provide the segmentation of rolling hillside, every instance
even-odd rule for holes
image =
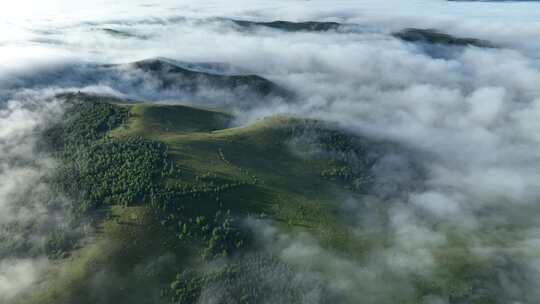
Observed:
[[[71,93],[57,96],[65,101],[66,109],[63,120],[43,132],[42,145],[61,161],[56,173],[48,181],[53,189],[70,199],[66,229],[52,232],[42,249],[52,260],[44,280],[33,290],[19,297],[16,303],[195,303],[217,301],[221,303],[257,303],[264,301],[302,303],[312,288],[325,292],[316,297],[318,302],[329,303],[358,301],[355,293],[340,293],[326,287],[339,275],[333,266],[313,264],[309,270],[284,262],[274,250],[289,237],[306,235],[328,254],[357,263],[368,261],[389,246],[384,232],[368,226],[359,231],[348,219],[355,214],[367,213],[382,222],[390,203],[380,192],[393,197],[405,189],[422,188],[423,168],[412,161],[398,164],[388,161],[390,155],[418,153],[396,144],[355,136],[327,123],[285,116],[269,117],[244,126],[231,126],[234,117],[220,111],[185,106],[142,103],[101,96]],[[439,249],[441,261],[451,259],[451,263],[441,263],[434,278],[416,278],[414,282],[417,291],[404,297],[401,290],[394,291],[408,303],[414,303],[432,291],[468,299],[470,286],[492,288],[495,283],[489,276],[489,261],[473,260],[466,252],[466,245],[458,236],[449,246]],[[385,166],[397,176],[400,171],[417,173],[402,179],[375,176]],[[297,279],[306,271],[319,273],[315,282]],[[348,207],[338,203],[349,199],[363,203]],[[383,302],[393,293],[375,294],[373,298]],[[493,303],[489,297],[477,303]]]
[[[163,299],[162,291],[167,289],[178,273],[219,257],[234,257],[259,251],[244,222],[247,217],[269,221],[284,230],[306,230],[315,235],[330,249],[356,254],[366,243],[351,240],[347,226],[340,223],[334,201],[337,190],[347,189],[359,196],[365,195],[362,190],[353,190],[354,173],[347,172],[342,161],[326,157],[305,157],[294,151],[291,140],[309,128],[323,128],[318,122],[288,117],[270,117],[246,126],[228,128],[233,117],[221,112],[178,105],[162,105],[126,102],[117,99],[79,94],[67,94],[62,96],[69,105],[64,122],[46,131],[46,141],[52,144],[65,163],[60,178],[60,189],[73,197],[73,218],[91,218],[96,232],[72,242],[62,241],[52,252],[56,261],[49,271],[49,277],[35,293],[22,297],[21,303],[145,303]],[[206,225],[222,225],[225,220],[233,223],[235,234],[232,240],[225,239],[224,244],[213,244],[206,234],[213,231],[198,231],[198,222],[217,215],[228,217]],[[161,171],[149,179],[140,178],[152,188],[123,184],[121,179],[139,177],[138,165],[149,171]],[[154,153],[152,144],[163,145],[164,159],[142,158],[136,166],[128,166],[131,157]],[[347,138],[329,128],[326,139],[347,145]],[[105,188],[115,193],[93,195]],[[152,267],[148,274],[139,268]],[[60,143],[53,138],[68,138]],[[79,197],[88,188],[88,196]],[[235,245],[229,248],[228,241],[234,241]],[[92,284],[103,290],[97,293]],[[132,190],[140,193],[127,196]],[[87,142],[76,142],[84,137]],[[187,290],[188,295],[198,290]],[[62,237],[70,238],[68,231]],[[91,153],[80,152],[89,148]],[[188,236],[180,237],[183,230]],[[67,178],[71,173],[78,177]]]

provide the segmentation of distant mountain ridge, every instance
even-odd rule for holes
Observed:
[[[409,28],[391,33],[396,38],[410,42],[421,42],[431,44],[435,44],[453,46],[472,46],[488,48],[493,48],[497,46],[489,41],[468,37],[459,37],[448,34],[436,29]],[[319,22],[315,21],[295,22],[279,20],[263,22],[243,20],[235,20],[230,21],[235,25],[245,29],[267,28],[289,32],[308,32],[347,31],[358,25],[334,22]]]
[[[265,22],[260,22],[244,20],[234,20],[234,19],[230,21],[238,26],[246,28],[265,27],[280,30],[293,32],[296,31],[303,31],[320,32],[337,30],[345,25],[340,23],[334,22],[319,22],[315,21],[297,22],[285,21],[281,20]]]
[[[431,44],[436,44],[452,46],[473,46],[485,48],[495,48],[496,45],[488,41],[475,38],[465,37],[458,37],[447,34],[439,31],[435,29],[428,29],[408,28],[401,31],[391,34],[395,37],[405,41],[412,42],[421,42]]]
[[[183,89],[189,92],[195,92],[201,89],[208,88],[226,90],[241,90],[247,93],[252,93],[266,97],[271,96],[284,97],[290,94],[287,91],[266,78],[253,74],[232,74],[228,75],[211,72],[208,68],[212,66],[211,64],[185,64],[182,66],[174,64],[173,61],[165,60],[162,58],[156,58],[139,61],[127,64],[126,66],[148,73],[161,80],[163,89],[168,89],[176,87]]]

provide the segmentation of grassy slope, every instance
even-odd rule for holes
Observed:
[[[299,122],[293,118],[277,117],[264,119],[247,126],[226,128],[232,117],[226,113],[183,106],[136,104],[123,104],[130,109],[130,118],[127,123],[109,134],[114,137],[141,136],[162,141],[169,146],[170,155],[182,169],[182,179],[168,182],[193,183],[196,176],[211,173],[223,180],[234,181],[247,181],[251,183],[224,194],[221,200],[224,208],[243,215],[259,215],[263,213],[283,229],[308,229],[319,238],[324,246],[348,253],[361,252],[362,241],[351,242],[346,229],[335,217],[336,213],[331,202],[335,199],[337,184],[322,179],[319,172],[326,167],[324,163],[306,160],[291,152],[287,144],[286,126]],[[116,206],[104,211],[104,219],[98,227],[96,239],[67,259],[61,260],[51,267],[48,279],[38,291],[22,299],[20,303],[108,303],[128,303],[138,301],[156,303],[158,295],[148,295],[149,287],[167,283],[176,272],[171,272],[163,277],[156,277],[151,274],[141,274],[136,270],[144,267],[145,263],[167,255],[171,250],[167,245],[170,233],[156,223],[145,204],[133,207]],[[184,255],[176,252],[175,271],[188,263],[197,263],[188,252]],[[207,210],[215,210],[217,202],[201,199],[197,212],[202,215]],[[107,296],[107,301],[95,290],[102,290]]]
[[[112,132],[111,136],[142,136],[161,141],[167,144],[171,155],[184,170],[194,175],[212,173],[223,179],[249,181],[258,180],[257,184],[246,189],[238,189],[225,199],[226,208],[246,214],[255,214],[263,212],[278,221],[317,230],[326,231],[336,222],[329,217],[333,212],[331,203],[338,191],[332,191],[336,185],[320,178],[320,171],[326,167],[324,163],[306,160],[293,153],[287,144],[286,126],[300,122],[296,119],[284,117],[274,117],[263,119],[246,126],[231,128],[225,128],[232,117],[224,113],[181,106],[136,105],[131,107],[131,117],[126,126]]]

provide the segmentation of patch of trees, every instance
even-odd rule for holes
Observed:
[[[189,304],[194,303],[220,303],[224,304],[241,303],[302,303],[306,301],[305,295],[312,291],[316,291],[319,296],[317,300],[321,303],[333,303],[340,302],[336,296],[331,294],[320,281],[301,278],[287,265],[270,256],[258,254],[244,257],[224,265],[199,270],[189,269],[178,274],[166,293],[173,303]]]
[[[109,103],[108,98],[77,93],[62,94],[60,98],[65,99],[65,111],[62,120],[52,126],[44,131],[42,136],[44,145],[51,150],[59,152],[68,152],[79,147],[81,145],[87,145],[101,138],[109,131],[119,126],[128,119],[129,113],[127,108]]]
[[[167,159],[167,146],[161,143],[138,137],[123,139],[110,138],[106,136],[107,132],[119,126],[129,118],[128,108],[110,103],[108,98],[77,93],[70,93],[60,96],[66,100],[66,108],[63,119],[43,132],[42,141],[44,145],[55,152],[61,163],[51,182],[56,190],[71,199],[74,214],[78,216],[85,215],[104,205],[119,204],[129,205],[146,200],[154,190],[160,188],[160,178],[165,175],[177,173],[174,164]]]
[[[358,192],[371,194],[383,197],[388,197],[412,191],[421,188],[425,173],[424,169],[417,160],[422,155],[420,151],[412,150],[401,144],[388,141],[382,141],[375,138],[351,133],[326,123],[309,120],[291,127],[290,137],[293,144],[299,147],[314,159],[324,163],[320,173],[322,178],[343,184],[345,188]]]
[[[43,143],[54,151],[61,161],[54,175],[49,181],[56,192],[69,198],[72,221],[76,222],[83,218],[94,218],[94,214],[105,206],[147,204],[159,223],[173,234],[175,241],[173,246],[194,246],[199,249],[201,258],[208,259],[230,255],[236,250],[243,248],[247,241],[246,235],[241,232],[239,224],[229,211],[225,212],[221,210],[220,198],[223,193],[248,184],[248,182],[224,179],[211,172],[191,176],[183,171],[174,161],[169,158],[167,146],[160,142],[139,137],[113,138],[106,135],[108,131],[119,126],[128,116],[127,111],[124,107],[102,101],[96,97],[83,99],[79,94],[67,96],[68,107],[65,113],[65,119],[44,132]],[[51,257],[64,257],[70,248],[74,247],[73,241],[67,235],[54,232],[48,238],[45,245],[46,253]]]
[[[101,207],[114,204],[129,205],[146,201],[154,190],[161,187],[160,177],[169,174],[177,174],[175,165],[167,159],[167,147],[162,143],[137,137],[121,139],[107,137],[107,132],[121,125],[128,117],[128,108],[110,103],[110,98],[72,93],[59,96],[64,99],[66,109],[62,119],[42,132],[40,147],[53,153],[58,158],[58,166],[53,174],[46,177],[44,182],[48,184],[54,197],[67,197],[65,227],[51,231],[45,238],[43,251],[51,258],[61,258],[67,256],[72,249],[76,247],[78,240],[84,237],[83,233],[70,233],[87,220],[91,222],[97,219],[94,215]]]
[[[213,217],[198,216],[194,218],[189,218],[177,221],[176,237],[180,240],[190,243],[195,242],[201,243],[200,255],[205,260],[209,260],[221,257],[227,257],[237,250],[244,248],[247,244],[249,240],[248,235],[242,231],[237,219],[232,216],[230,210],[225,212],[218,210]]]
[[[291,137],[295,144],[299,145],[310,151],[310,155],[319,160],[323,160],[327,165],[321,170],[320,174],[322,178],[343,183],[349,188],[358,191],[366,191],[370,186],[373,178],[371,170],[376,164],[380,155],[379,150],[380,144],[353,135],[319,122],[312,122],[308,121],[291,127]]]
[[[67,231],[63,230],[58,230],[49,234],[45,242],[44,247],[45,252],[47,256],[51,259],[66,258],[69,254],[69,252],[77,246],[77,238],[72,234]]]
[[[217,258],[226,257],[246,248],[250,242],[250,235],[242,228],[238,219],[228,210],[223,210],[221,198],[224,193],[248,184],[244,181],[230,181],[217,177],[213,172],[195,176],[195,184],[186,183],[179,185],[165,186],[152,193],[149,200],[153,211],[160,224],[175,236],[174,247],[190,247],[196,249],[200,258],[207,261]]]
[[[98,142],[83,148],[80,148],[73,153],[66,156],[64,164],[59,170],[55,181],[60,191],[77,201],[76,209],[77,213],[85,214],[104,205],[120,204],[129,205],[145,201],[155,189],[159,189],[161,176],[167,172],[163,172],[170,168],[167,159],[167,147],[161,143],[144,139],[139,137],[125,139],[110,139]]]
[[[213,178],[197,176],[192,180],[184,176],[176,176],[173,180],[167,181],[171,176],[165,173],[161,184],[156,186],[150,194],[147,200],[156,214],[161,217],[163,223],[167,223],[172,220],[176,220],[177,213],[190,213],[197,214],[197,211],[202,208],[216,211],[221,202],[221,198],[225,193],[233,191],[241,187],[251,185],[248,181],[229,180],[217,177]],[[211,172],[206,174],[214,175]]]

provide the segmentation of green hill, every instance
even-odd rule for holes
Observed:
[[[247,125],[233,126],[234,117],[221,111],[184,106],[144,103],[79,93],[57,96],[65,100],[66,110],[63,120],[44,131],[40,145],[58,158],[59,165],[53,176],[46,177],[54,196],[66,196],[71,203],[66,209],[65,227],[53,232],[40,250],[51,260],[43,280],[32,290],[16,299],[14,303],[28,304],[97,303],[195,303],[211,294],[217,303],[260,303],[266,301],[303,304],[308,288],[317,288],[322,303],[354,303],[359,300],[354,293],[339,293],[326,287],[337,275],[331,264],[312,265],[324,282],[303,282],[295,265],[289,265],[265,249],[264,229],[256,228],[252,223],[267,223],[281,235],[308,234],[328,254],[360,265],[388,246],[385,234],[369,229],[361,232],[349,223],[343,209],[336,202],[350,199],[367,203],[370,216],[383,216],[390,202],[373,195],[374,190],[421,186],[422,168],[413,162],[406,163],[407,170],[417,173],[406,177],[407,183],[377,177],[374,171],[382,168],[386,154],[410,153],[400,145],[352,135],[329,123],[286,116],[268,117]],[[459,236],[446,247],[437,249],[442,262],[434,276],[407,278],[416,289],[404,295],[400,289],[384,295],[374,294],[377,303],[385,303],[395,292],[403,303],[417,303],[427,294],[436,293],[467,300],[472,291],[469,287],[484,284],[493,285],[493,277],[483,268],[485,263],[470,256]],[[495,303],[488,298],[473,303]],[[394,175],[400,175],[398,166],[391,168]]]
[[[182,303],[194,302],[204,280],[191,278],[201,286],[163,296],[178,274],[195,269],[216,258],[258,252],[249,231],[242,228],[241,221],[247,217],[264,218],[284,230],[305,230],[317,236],[328,249],[353,253],[366,244],[352,240],[346,226],[340,223],[333,201],[342,188],[352,189],[353,172],[345,174],[344,163],[336,159],[320,157],[305,157],[293,150],[291,140],[298,134],[322,127],[318,122],[282,116],[270,117],[245,126],[229,127],[234,117],[219,111],[182,106],[126,102],[118,99],[80,94],[64,94],[68,108],[63,121],[44,132],[44,144],[63,161],[53,182],[54,188],[72,198],[71,214],[73,225],[82,218],[91,218],[96,232],[90,239],[71,240],[68,232],[61,232],[51,237],[46,253],[55,260],[48,272],[47,279],[35,291],[20,298],[20,303],[155,303],[160,299],[175,299]],[[327,133],[328,140],[341,141],[338,130]],[[275,261],[257,260],[265,265]],[[361,197],[363,191],[350,191]]]

